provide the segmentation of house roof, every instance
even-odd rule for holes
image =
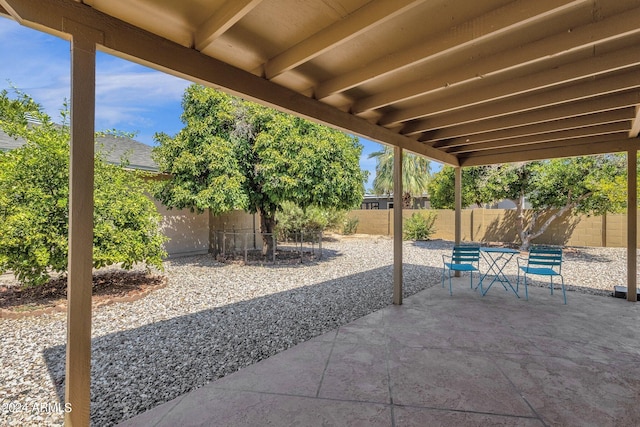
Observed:
[[[159,171],[158,167],[151,157],[152,147],[126,137],[107,135],[97,137],[96,149],[105,154],[105,158],[108,163],[120,165],[124,159],[126,159],[128,168],[155,172]],[[20,147],[25,144],[24,140],[11,137],[0,129],[0,151],[8,151]]]
[[[493,0],[471,1],[429,0],[155,0],[0,0],[0,11],[25,25],[70,39],[70,32],[94,39],[100,50],[315,120],[379,142],[394,145],[457,167],[638,149],[640,125],[640,0]]]

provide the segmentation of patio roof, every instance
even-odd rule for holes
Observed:
[[[570,0],[453,2],[444,0],[322,0],[217,0],[213,1],[127,0],[46,0],[42,1],[2,0],[0,10],[23,24],[69,38],[65,23],[78,22],[99,32],[98,48],[113,54],[337,127],[373,140],[403,148],[451,165],[464,166],[621,151],[638,147],[640,126],[640,0]]]

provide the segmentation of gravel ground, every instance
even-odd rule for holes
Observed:
[[[93,310],[91,421],[95,426],[110,426],[230,373],[390,304],[392,285],[392,241],[387,238],[352,237],[324,243],[324,259],[302,264],[250,266],[220,264],[210,256],[197,256],[172,260],[165,263],[169,285],[133,303],[118,303]],[[2,365],[0,376],[0,425],[61,425],[64,415],[59,403],[64,391],[66,320],[64,312],[15,320],[0,319],[0,358]],[[618,248],[570,248],[562,270],[569,290],[610,296],[613,285],[624,284],[626,277],[626,251]],[[442,254],[451,252],[451,241],[404,242],[404,289],[407,296],[441,282]],[[507,274],[516,274],[515,261],[506,270]]]

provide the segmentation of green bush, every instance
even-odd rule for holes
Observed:
[[[277,232],[277,236],[279,240],[291,240],[295,238],[295,235],[302,233],[310,235],[316,234],[327,229],[334,229],[340,226],[344,220],[346,214],[345,211],[333,209],[325,209],[313,206],[304,210],[292,202],[284,202],[276,215],[277,224],[276,228]]]
[[[358,217],[348,217],[344,222],[342,232],[343,235],[349,235],[354,234],[356,233],[359,222],[359,221]]]
[[[404,240],[428,240],[435,231],[434,224],[437,217],[437,213],[430,211],[424,212],[420,211],[412,214],[410,218],[404,221],[403,232],[403,236]]]
[[[69,126],[56,126],[31,98],[23,94],[16,100],[9,99],[6,90],[0,93],[0,127],[10,136],[24,139],[27,143],[19,148],[0,154],[0,273],[11,270],[23,286],[39,285],[48,282],[50,272],[66,273],[68,260],[69,183]],[[93,257],[93,266],[97,268],[118,263],[127,269],[139,261],[162,269],[162,258],[167,255],[162,246],[166,240],[159,229],[160,217],[153,203],[144,193],[149,189],[141,176],[120,166],[106,164],[98,153],[95,162]],[[30,126],[25,119],[26,112],[42,124]]]

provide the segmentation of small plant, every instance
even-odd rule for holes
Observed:
[[[403,236],[404,240],[428,240],[435,231],[434,223],[437,217],[436,213],[429,211],[425,212],[419,212],[413,213],[411,217],[405,221],[403,229]]]
[[[279,240],[294,240],[301,232],[305,235],[316,235],[325,230],[330,229],[340,229],[343,225],[346,211],[332,208],[321,208],[316,206],[312,206],[302,209],[294,203],[288,202],[283,202],[276,216],[277,220],[277,224],[276,228]]]
[[[348,217],[344,222],[342,232],[343,235],[351,235],[356,233],[359,222],[359,221],[358,217]]]

